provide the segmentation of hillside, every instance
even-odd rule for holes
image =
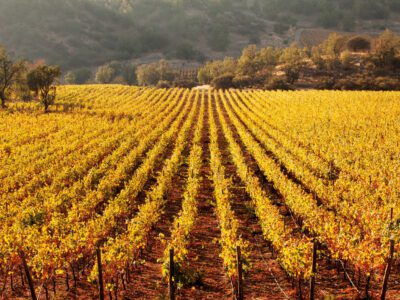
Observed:
[[[390,0],[380,3],[367,0],[343,0],[334,2],[325,0],[287,0],[283,1],[269,0],[265,1],[257,0],[240,1],[236,0],[183,0],[179,1],[143,0],[0,0],[0,43],[4,45],[19,57],[25,57],[33,60],[44,59],[48,62],[59,64],[65,69],[87,66],[95,66],[111,60],[138,60],[161,55],[170,59],[178,58],[187,61],[201,61],[208,59],[220,58],[226,55],[237,56],[248,43],[255,43],[261,45],[283,46],[299,40],[304,29],[326,29],[367,33],[373,33],[387,27],[397,31],[400,26],[397,13],[400,9],[400,0]]]

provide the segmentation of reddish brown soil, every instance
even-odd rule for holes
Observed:
[[[203,155],[203,165],[201,169],[201,185],[200,192],[198,196],[198,217],[191,235],[191,242],[189,250],[192,260],[191,266],[194,270],[202,273],[202,287],[184,288],[177,293],[180,299],[228,299],[232,297],[230,283],[224,272],[222,259],[219,257],[220,249],[218,242],[220,235],[217,218],[215,217],[212,182],[210,179],[211,173],[209,162],[210,158],[209,145],[210,141],[209,132],[209,117],[206,112],[204,122],[204,126],[202,135]],[[206,108],[208,103],[206,101]]]
[[[251,199],[245,191],[245,185],[238,176],[236,167],[233,162],[229,150],[229,145],[223,134],[222,128],[219,120],[217,118],[216,122],[218,129],[221,153],[225,164],[227,176],[232,179],[231,192],[231,205],[240,224],[239,233],[250,245],[250,256],[251,268],[246,277],[244,291],[247,297],[251,299],[285,299],[294,295],[294,291],[285,274],[275,259],[262,236],[262,231],[254,212],[252,205]],[[230,128],[235,133],[234,128],[227,117],[227,114],[223,110],[223,116],[227,121]],[[214,107],[215,112],[217,107]]]

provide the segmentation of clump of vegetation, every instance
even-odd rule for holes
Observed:
[[[357,36],[350,38],[333,32],[323,43],[310,49],[302,49],[294,44],[288,47],[280,49],[270,47],[258,49],[256,45],[251,45],[245,48],[238,59],[228,58],[222,60],[209,62],[198,71],[198,81],[203,84],[210,84],[216,88],[227,88],[231,87],[242,88],[256,87],[270,89],[293,89],[300,78],[303,83],[319,88],[358,89],[369,89],[368,85],[374,89],[386,89],[390,87],[396,88],[393,80],[388,80],[392,83],[385,86],[381,79],[379,84],[374,83],[378,78],[397,78],[396,71],[400,69],[400,38],[392,32],[385,31],[371,43],[370,39]],[[351,81],[347,84],[342,82],[345,77]],[[354,52],[367,51],[368,53],[358,54]],[[327,80],[326,76],[332,78],[332,80]]]
[[[217,77],[212,80],[212,86],[216,88],[217,89],[228,89],[233,87],[233,81],[234,75],[230,74],[224,74],[222,75]]]
[[[21,68],[20,64],[14,62],[4,48],[0,47],[0,93],[1,107],[5,109],[6,103],[6,95],[10,90],[13,84],[16,79]]]
[[[176,72],[172,68],[170,64],[165,60],[160,60],[159,62],[148,64],[138,66],[136,72],[138,84],[146,86],[147,85],[156,85],[160,82],[168,82],[169,86],[176,76]]]
[[[44,112],[48,112],[49,106],[53,104],[56,96],[56,88],[54,85],[61,74],[60,68],[57,66],[53,66],[41,65],[31,70],[27,75],[28,84],[31,90],[38,93],[39,99],[44,108]]]
[[[92,75],[91,71],[88,69],[87,69],[84,68],[76,70],[67,72],[64,76],[64,81],[68,84],[84,84],[88,82]]]
[[[350,38],[347,42],[347,49],[354,52],[366,52],[371,50],[371,43],[369,39],[361,36],[356,36],[352,38]]]

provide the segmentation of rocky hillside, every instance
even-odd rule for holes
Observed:
[[[87,66],[95,66],[111,60],[148,60],[152,57],[163,57],[188,61],[201,61],[208,59],[220,58],[227,55],[237,56],[246,45],[253,43],[263,46],[270,45],[279,47],[304,40],[303,31],[308,30],[334,30],[369,33],[381,31],[385,26],[398,31],[400,20],[397,13],[400,9],[400,0],[373,1],[369,0],[244,0],[12,0],[0,0],[0,42],[13,52],[18,57],[25,57],[32,60],[43,59],[50,63],[57,63],[65,69]]]

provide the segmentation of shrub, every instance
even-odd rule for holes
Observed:
[[[173,82],[173,87],[188,88],[192,88],[197,86],[197,84],[194,80],[188,79],[175,79]]]
[[[99,83],[103,84],[107,84],[111,83],[114,79],[116,75],[116,71],[109,65],[106,65],[99,67],[96,73],[96,82]]]
[[[275,77],[271,77],[266,83],[264,87],[267,90],[291,90],[293,89],[283,78]]]
[[[233,87],[233,80],[234,76],[231,74],[225,74],[223,75],[222,75],[213,79],[211,83],[212,86],[217,89],[228,89]]]
[[[368,51],[371,49],[371,42],[366,38],[360,36],[356,36],[348,40],[346,46],[349,51],[357,52],[361,52]]]
[[[70,71],[65,74],[64,79],[67,84],[83,84],[87,82],[90,79],[91,75],[91,71],[87,69],[80,69],[78,70]]]
[[[250,87],[255,84],[255,83],[252,77],[251,76],[243,75],[238,75],[233,78],[233,86],[236,88],[243,88]]]
[[[330,76],[328,77],[324,77],[319,79],[321,80],[317,83],[316,88],[322,90],[330,90],[335,89],[336,81],[336,80],[334,77]]]
[[[172,82],[176,76],[176,72],[172,68],[169,63],[165,60],[159,60],[161,61],[149,64],[145,64],[138,67],[136,71],[137,79],[139,85],[157,85],[159,81],[165,81]]]
[[[171,86],[170,82],[169,82],[165,80],[159,80],[156,86],[158,88],[170,88]]]
[[[342,65],[345,69],[349,69],[351,66],[352,57],[350,52],[347,50],[343,52],[342,52],[340,56],[340,61]]]

